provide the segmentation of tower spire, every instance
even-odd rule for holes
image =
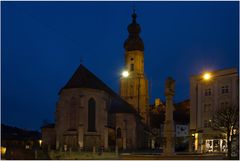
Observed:
[[[148,91],[148,81],[144,73],[144,44],[140,36],[140,32],[141,30],[140,26],[137,22],[136,20],[137,16],[135,7],[132,8],[131,18],[132,20],[127,29],[129,34],[127,39],[126,39],[124,43],[125,53],[125,68],[129,73],[129,77],[127,78],[122,77],[120,81],[120,95],[138,111],[138,114],[142,117],[144,121],[147,125],[149,121],[148,110],[148,102],[149,98]]]
[[[136,18],[137,16],[135,6],[133,6],[133,10],[132,19],[135,24],[136,22]]]
[[[133,8],[132,19],[132,23],[128,25],[128,29],[129,35],[127,39],[124,43],[124,47],[126,51],[130,51],[137,50],[144,51],[144,44],[139,34],[140,34],[141,30],[141,29],[140,25],[136,22],[137,14],[136,15],[136,10],[137,9]]]

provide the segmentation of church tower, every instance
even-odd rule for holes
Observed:
[[[132,22],[128,27],[129,36],[128,37],[124,43],[125,53],[125,70],[129,72],[127,77],[122,77],[120,80],[120,94],[122,98],[123,98],[129,103],[135,107],[135,108],[143,118],[145,123],[149,122],[148,121],[148,101],[149,97],[148,92],[148,82],[145,76],[144,71],[144,44],[142,40],[139,35],[141,30],[140,26],[136,21],[137,16],[134,9],[134,11],[132,15]]]

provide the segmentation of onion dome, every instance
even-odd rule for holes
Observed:
[[[126,41],[125,39],[124,46],[125,50],[128,51],[139,50],[144,51],[144,44],[142,40],[139,35],[141,31],[140,25],[136,22],[137,14],[136,16],[135,9],[132,15],[132,22],[129,26],[128,24],[128,29],[129,35],[127,39]]]

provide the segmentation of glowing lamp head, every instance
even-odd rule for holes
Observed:
[[[42,143],[42,140],[38,140],[40,147]]]
[[[129,76],[129,72],[127,71],[123,71],[122,74],[123,77],[126,78]]]
[[[208,73],[203,74],[203,79],[206,80],[210,80],[212,76],[211,75],[211,74],[207,72]]]

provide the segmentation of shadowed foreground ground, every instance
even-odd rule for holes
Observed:
[[[225,155],[221,154],[213,154],[197,155],[179,155],[171,156],[155,155],[140,155],[137,154],[133,155],[120,155],[119,159],[134,160],[220,160],[225,159]]]
[[[223,154],[206,154],[202,155],[198,154],[179,154],[172,156],[164,156],[161,154],[155,154],[133,153],[123,153],[116,155],[116,153],[114,152],[103,152],[102,154],[95,152],[97,153],[89,152],[67,152],[51,151],[52,152],[43,151],[42,149],[38,149],[36,154],[35,150],[11,149],[10,149],[9,150],[6,155],[6,156],[2,157],[2,159],[22,159],[24,160],[29,159],[33,160],[34,159],[38,159],[42,160],[46,159],[61,160],[82,160],[80,159],[87,160],[91,159],[98,160],[118,160],[116,159],[123,160],[219,160],[226,159],[225,155]]]
[[[196,154],[179,154],[172,156],[164,156],[160,154],[153,154],[153,155],[138,153],[122,153],[118,155],[115,154],[117,153],[111,152],[105,152],[102,154],[101,155],[97,153],[93,154],[92,152],[72,152],[70,153],[68,152],[64,154],[64,152],[60,153],[61,152],[52,151],[49,156],[50,156],[51,159],[94,159],[98,160],[109,159],[113,160],[117,159],[122,160],[220,160],[225,159],[225,155],[223,154],[206,154],[202,155]]]

